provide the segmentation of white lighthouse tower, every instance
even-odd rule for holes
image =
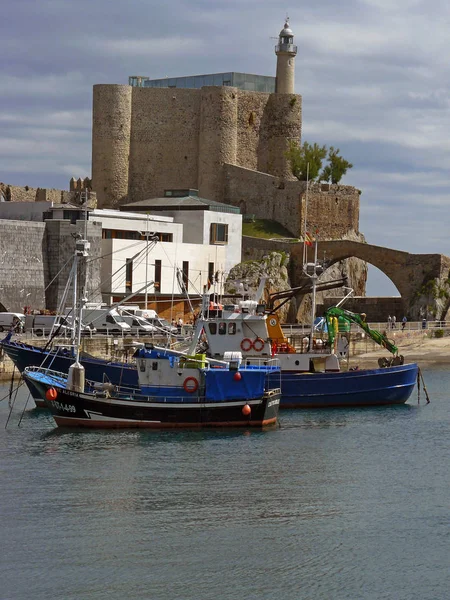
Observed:
[[[279,35],[278,43],[275,47],[275,52],[277,56],[276,83],[276,93],[294,93],[295,75],[295,57],[297,53],[297,46],[293,45],[294,36],[289,24],[289,18],[286,18],[285,24]]]

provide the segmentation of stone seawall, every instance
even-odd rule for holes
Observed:
[[[32,306],[39,308],[45,308],[45,290],[47,277],[46,242],[46,228],[45,223],[4,220],[0,220],[0,310],[14,312],[23,312],[25,306]]]

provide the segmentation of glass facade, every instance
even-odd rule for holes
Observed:
[[[275,93],[275,77],[266,76],[243,73],[230,72],[226,73],[210,74],[171,78],[155,79],[151,79],[147,77],[135,76],[129,77],[129,85],[136,87],[141,87],[164,88],[168,87],[179,88],[192,88],[199,89],[205,86],[230,86],[245,90],[271,93]]]

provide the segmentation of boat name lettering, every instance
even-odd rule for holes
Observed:
[[[268,402],[267,406],[268,408],[272,406],[277,405],[280,403],[280,399],[274,399],[276,400],[272,400]]]
[[[62,411],[75,413],[77,411],[76,410],[75,406],[66,404],[63,404],[57,401],[51,401],[51,405],[56,409]]]

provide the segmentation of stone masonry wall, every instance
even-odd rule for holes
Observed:
[[[131,113],[132,87],[124,85],[95,85],[93,89],[93,123],[92,146],[92,188],[97,192],[99,208],[114,207],[127,201],[131,126]]]
[[[4,220],[0,220],[0,310],[5,310],[11,312],[23,312],[24,306],[31,306],[35,308],[45,308],[45,295],[44,291],[47,274],[45,252],[46,244],[45,223]]]
[[[176,188],[198,188],[199,139],[201,90],[164,88],[165,89],[139,88],[132,88],[130,149],[128,201],[137,201],[152,197],[162,197],[165,189]]]
[[[232,165],[225,165],[224,190],[224,202],[240,207],[243,214],[253,214],[257,217],[279,221],[295,238],[303,235],[306,200],[306,182],[292,181]],[[350,186],[316,184],[310,187],[308,192],[307,223],[308,229],[319,228],[320,239],[338,239],[350,232],[359,233],[359,190]]]
[[[47,230],[46,241],[47,245],[48,277],[48,288],[46,294],[46,308],[53,311],[57,310],[65,289],[69,276],[75,249],[75,234],[78,232],[84,235],[84,221],[78,221],[74,226],[68,220],[50,220],[46,222]],[[91,244],[88,261],[87,288],[87,294],[89,301],[101,301],[101,292],[100,288],[101,278],[100,274],[101,270],[101,241],[102,233],[101,224],[97,222],[87,223],[87,238]],[[72,291],[68,298],[68,304],[71,305]],[[81,281],[82,273],[78,273]]]
[[[141,88],[122,85],[95,85],[94,90],[92,170],[92,187],[96,191],[100,208],[161,196],[166,188],[198,188],[201,195],[214,200],[223,200],[223,167],[224,163],[237,164],[252,169],[258,168],[277,175],[290,176],[285,153],[289,139],[299,139],[301,131],[301,97],[293,94],[279,95],[245,91],[230,87],[211,86],[200,89],[156,88]]]
[[[6,201],[17,202],[32,202],[51,201],[57,203],[70,202],[72,197],[70,192],[65,190],[41,188],[34,188],[27,186],[16,186],[0,182],[0,192]]]

